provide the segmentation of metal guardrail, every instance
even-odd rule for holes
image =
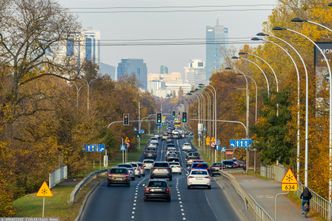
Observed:
[[[108,170],[106,169],[102,169],[104,170],[99,170],[91,173],[85,177],[77,184],[73,190],[70,195],[69,204],[73,204],[77,195],[82,188],[84,186],[90,182],[90,181],[94,179],[99,175],[106,172]]]
[[[309,189],[312,194],[312,198],[310,201],[310,208],[317,212],[320,216],[326,220],[328,219],[328,210],[329,204],[328,200],[324,198],[309,188]],[[296,193],[296,194],[299,198],[303,190],[304,186],[302,183],[299,183],[299,187],[297,192]]]
[[[61,167],[51,173],[49,173],[49,187],[52,188],[58,184],[62,181],[66,179],[67,179],[68,171],[68,170],[67,166],[62,166],[64,167]]]
[[[220,174],[229,180],[237,193],[242,199],[244,201],[246,208],[254,217],[256,221],[274,221],[274,220],[268,212],[258,204],[258,203],[251,195],[246,192],[236,180],[234,176],[230,174],[223,171]]]

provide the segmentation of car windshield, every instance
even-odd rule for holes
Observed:
[[[220,166],[222,164],[218,163],[213,163],[212,167],[213,166]]]
[[[135,163],[132,163],[133,168],[134,167],[138,167],[139,166]]]
[[[208,165],[203,163],[194,163],[192,167],[193,168],[205,169],[208,168]]]
[[[154,163],[154,167],[167,167],[170,165],[167,163]]]
[[[144,160],[144,163],[153,163],[155,161],[151,160]]]
[[[195,170],[190,173],[193,175],[207,175],[208,174],[207,171],[203,170]]]
[[[132,165],[126,164],[120,164],[118,165],[119,167],[132,168]]]
[[[110,173],[113,174],[127,174],[128,173],[127,169],[121,168],[114,168],[110,170]]]
[[[167,183],[164,181],[150,181],[148,185],[150,187],[167,187]]]
[[[233,161],[224,161],[223,164],[226,165],[233,165]]]

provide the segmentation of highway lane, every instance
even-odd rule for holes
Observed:
[[[211,190],[205,189],[187,189],[186,182],[186,172],[181,175],[174,175],[171,183],[171,191],[172,197],[171,202],[155,201],[144,202],[143,198],[144,186],[148,179],[148,175],[144,178],[137,179],[131,183],[131,187],[107,187],[106,182],[101,184],[90,198],[82,220],[86,221],[95,220],[102,221],[106,220],[127,221],[150,221],[189,220],[198,221],[202,220],[215,221],[223,221],[240,220],[233,209],[229,204],[224,195],[222,189],[213,181]],[[166,142],[161,142],[158,152],[157,160],[165,160]],[[180,139],[175,142],[177,149],[181,147],[183,143],[187,141],[186,139]],[[185,160],[184,153],[180,153],[181,162],[185,169]]]

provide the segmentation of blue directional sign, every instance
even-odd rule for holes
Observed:
[[[84,150],[87,152],[104,152],[105,150],[105,144],[85,144],[84,146]]]
[[[217,145],[216,148],[217,151],[221,151],[222,149],[223,148],[219,145]]]
[[[233,140],[234,139],[230,140],[230,147],[233,148],[249,148],[251,145],[253,141],[251,140],[253,139],[245,139]]]
[[[144,128],[143,130],[142,128],[139,132],[139,134],[144,134],[145,132]]]

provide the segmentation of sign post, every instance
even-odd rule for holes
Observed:
[[[44,181],[42,185],[36,195],[38,197],[43,197],[42,215],[42,218],[44,218],[45,210],[45,197],[52,197],[53,195],[46,182]]]

